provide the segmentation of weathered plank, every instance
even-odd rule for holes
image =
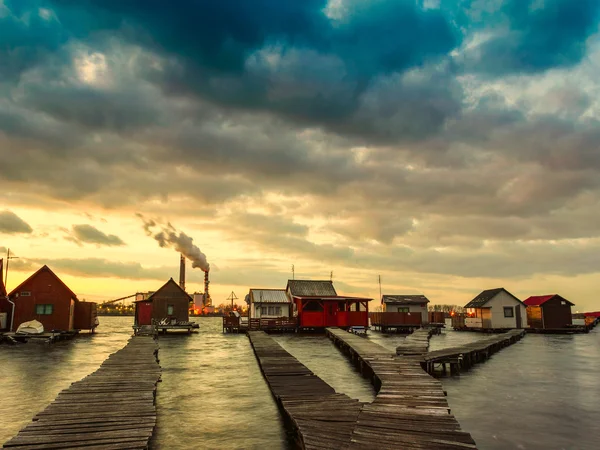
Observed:
[[[51,404],[35,416],[32,422],[25,427],[2,447],[18,450],[57,449],[117,450],[134,449],[147,449],[156,424],[155,396],[157,384],[160,378],[161,370],[157,360],[158,348],[157,342],[150,337],[132,337],[124,348],[109,356],[96,371],[62,391]]]

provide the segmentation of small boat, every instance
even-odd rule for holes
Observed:
[[[24,322],[17,328],[16,334],[27,335],[35,335],[44,333],[44,329],[43,324],[36,320]]]

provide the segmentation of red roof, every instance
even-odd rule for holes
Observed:
[[[587,317],[600,317],[600,311],[596,311],[598,312],[588,312],[584,313],[584,316]]]
[[[524,301],[525,305],[530,306],[539,306],[543,304],[555,296],[557,294],[550,294],[552,295],[535,296],[531,296],[525,300]]]

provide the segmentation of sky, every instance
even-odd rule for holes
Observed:
[[[9,261],[8,290],[46,263],[83,299],[101,301],[160,287],[170,276],[177,280],[179,256],[173,245],[162,246],[143,226],[151,221],[190,237],[209,262],[213,302],[222,303],[233,290],[240,299],[253,287],[284,288],[294,266],[295,278],[331,279],[340,294],[379,297],[378,275],[385,294],[424,294],[434,303],[465,304],[485,288],[504,287],[520,298],[556,292],[571,300],[579,311],[600,309],[600,78],[600,2],[593,0],[311,0],[288,2],[277,0],[181,0],[174,6],[160,0],[0,0],[0,256],[9,248],[20,258]],[[188,265],[188,291],[202,290],[203,272]]]

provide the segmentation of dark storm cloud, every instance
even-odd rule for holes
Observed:
[[[600,3],[596,0],[507,0],[503,2],[479,2],[468,0],[460,6],[470,6],[462,17],[463,25],[472,30],[489,32],[488,26],[492,28],[492,36],[468,53],[466,65],[467,69],[498,75],[514,73],[534,73],[557,67],[568,67],[579,63],[586,55],[586,39],[597,31],[600,9]]]
[[[67,239],[72,240],[76,243],[80,244],[87,243],[95,244],[99,246],[122,246],[127,245],[118,236],[104,233],[93,226],[86,224],[72,225],[72,232]]]
[[[33,231],[32,227],[22,219],[11,211],[5,210],[0,212],[0,233],[9,234],[31,234]]]

